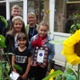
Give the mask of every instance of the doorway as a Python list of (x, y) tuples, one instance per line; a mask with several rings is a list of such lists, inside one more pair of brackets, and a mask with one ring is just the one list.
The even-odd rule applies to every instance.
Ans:
[(6, 2), (2, 2), (4, 3), (0, 3), (0, 15), (5, 17), (6, 19)]

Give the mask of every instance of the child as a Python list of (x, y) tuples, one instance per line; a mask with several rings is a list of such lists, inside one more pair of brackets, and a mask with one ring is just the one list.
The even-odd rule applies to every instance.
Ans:
[[(28, 49), (26, 45), (27, 41), (28, 41), (27, 36), (23, 33), (19, 33), (17, 37), (18, 46), (19, 47), (15, 49), (12, 56), (12, 67), (14, 72), (18, 73), (23, 80), (27, 80), (26, 79), (28, 75), (29, 69), (30, 71), (31, 59), (31, 53)], [(14, 67), (15, 64), (21, 67), (22, 69), (22, 71), (16, 70)]]
[(7, 20), (8, 24), (8, 28), (7, 26), (3, 31), (3, 35), (6, 36), (6, 34), (10, 28), (12, 23), (12, 19), (16, 16), (21, 16), (21, 12), (22, 10), (20, 6), (18, 5), (13, 5), (11, 9), (11, 15), (9, 20)]
[(38, 32), (40, 32), (38, 34), (32, 37), (30, 43), (29, 48), (32, 52), (33, 57), (32, 62), (32, 66), (30, 72), (30, 78), (32, 78), (32, 77), (36, 79), (34, 80), (41, 80), (45, 77), (48, 67), (48, 65), (53, 58), (55, 53), (54, 52), (54, 45), (49, 43), (50, 39), (47, 33), (49, 29), (48, 25), (44, 22), (41, 22), (38, 28)]
[(14, 52), (13, 51), (18, 45), (16, 41), (18, 33), (21, 32), (22, 32), (26, 33), (24, 24), (23, 20), (21, 16), (16, 16), (12, 19), (12, 23), (10, 28), (6, 35), (6, 40), (7, 52), (12, 53), (10, 52)]
[(16, 16), (12, 19), (12, 23), (8, 32), (7, 32), (5, 40), (6, 48), (4, 49), (5, 53), (7, 52), (9, 57), (8, 61), (10, 64), (11, 66), (11, 61), (12, 53), (14, 50), (14, 49), (18, 47), (17, 38), (18, 33), (22, 32), (26, 34), (27, 36), (25, 29), (24, 23), (22, 17), (20, 16)]

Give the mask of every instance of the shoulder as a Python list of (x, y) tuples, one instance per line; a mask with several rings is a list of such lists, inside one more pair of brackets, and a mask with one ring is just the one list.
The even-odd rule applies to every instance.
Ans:
[(31, 50), (28, 49), (28, 55), (31, 56), (32, 56)]
[(37, 27), (40, 25), (36, 24), (36, 28)]
[(28, 24), (24, 27), (29, 28), (29, 24)]
[(28, 53), (25, 55), (31, 56), (32, 54), (30, 50), (28, 49), (24, 50), (27, 52), (24, 53)]
[(25, 28), (27, 31), (28, 34), (29, 30), (29, 25), (28, 23), (25, 27)]
[(36, 35), (35, 35), (30, 39), (33, 40), (37, 39), (38, 35), (37, 33)]
[(49, 35), (47, 33), (47, 40), (50, 41), (51, 39)]
[(15, 37), (10, 34), (8, 32), (6, 35), (7, 38), (13, 38)]

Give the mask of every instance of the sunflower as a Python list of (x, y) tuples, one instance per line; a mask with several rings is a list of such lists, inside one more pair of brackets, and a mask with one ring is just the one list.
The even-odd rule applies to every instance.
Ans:
[(75, 65), (80, 64), (80, 30), (75, 30), (77, 31), (73, 34), (63, 42), (63, 48), (62, 53), (66, 58), (67, 62), (73, 64), (71, 65)]

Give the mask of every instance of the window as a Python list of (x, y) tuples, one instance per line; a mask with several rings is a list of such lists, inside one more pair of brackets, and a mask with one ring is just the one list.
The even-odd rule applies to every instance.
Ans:
[(80, 13), (80, 7), (79, 9), (80, 5), (80, 0), (65, 0), (67, 1), (63, 0), (55, 0), (55, 25), (54, 30), (55, 32), (59, 32), (70, 33), (70, 28), (73, 23), (73, 19), (72, 18), (74, 13), (75, 15), (76, 11), (79, 15)]
[(80, 0), (78, 3), (75, 1), (70, 2), (66, 3), (66, 22), (65, 31), (66, 33), (70, 33), (70, 28), (73, 23), (74, 23), (73, 16), (73, 15), (77, 13), (78, 14), (80, 14), (80, 7), (79, 9), (80, 5)]
[(36, 15), (38, 23), (43, 19), (44, 11), (44, 1), (42, 0), (28, 0), (28, 14), (30, 12), (34, 12)]
[(64, 27), (65, 23), (64, 25), (65, 21), (65, 10), (66, 12), (65, 8), (66, 10), (65, 6), (66, 8), (65, 1), (66, 0), (55, 0), (55, 24), (54, 31), (59, 32), (64, 32)]
[(1, 3), (0, 4), (0, 15), (4, 16), (6, 19), (6, 4), (7, 3), (3, 2)]

